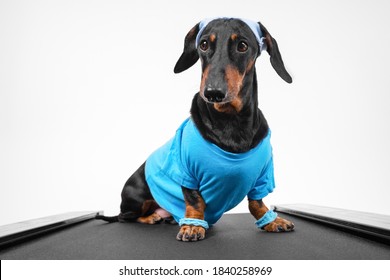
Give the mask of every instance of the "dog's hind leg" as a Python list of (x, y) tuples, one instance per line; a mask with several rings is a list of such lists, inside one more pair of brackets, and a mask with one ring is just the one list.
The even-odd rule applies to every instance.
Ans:
[(120, 213), (117, 219), (121, 222), (126, 222), (137, 221), (138, 218), (151, 215), (158, 207), (153, 198), (150, 192), (149, 188), (145, 179), (145, 162), (138, 169), (127, 181), (124, 186), (121, 195), (122, 200), (120, 207)]
[(170, 213), (161, 208), (155, 201), (152, 196), (145, 178), (145, 162), (138, 169), (126, 182), (121, 193), (121, 197), (122, 199), (120, 207), (120, 215), (110, 217), (102, 215), (98, 215), (94, 218), (110, 222), (136, 222), (148, 224), (155, 224), (164, 221), (167, 223), (174, 224), (175, 222)]
[(144, 224), (150, 224), (150, 225), (162, 223), (160, 222), (165, 221), (165, 223), (172, 224), (176, 224), (176, 221), (175, 221), (170, 213), (159, 207), (155, 201), (153, 201), (154, 203), (147, 212), (150, 213), (151, 209), (156, 209), (153, 213), (147, 216), (142, 216), (137, 219), (137, 222)]
[(145, 162), (126, 182), (121, 194), (122, 199), (121, 206), (121, 212), (118, 217), (119, 222), (135, 221), (140, 223), (149, 224), (156, 224), (164, 221), (171, 223), (172, 219), (171, 214), (160, 207), (153, 198), (145, 178)]
[(153, 200), (148, 200), (143, 203), (143, 204), (141, 216), (136, 219), (137, 222), (147, 224), (155, 224), (160, 223), (163, 221), (163, 217), (162, 217), (157, 213), (155, 212), (159, 207), (157, 203)]

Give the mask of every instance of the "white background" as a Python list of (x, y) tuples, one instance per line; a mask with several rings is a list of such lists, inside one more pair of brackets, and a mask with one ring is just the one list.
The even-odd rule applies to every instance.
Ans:
[[(200, 84), (200, 63), (178, 75), (173, 74), (173, 68), (183, 49), (184, 36), (202, 18), (216, 16), (237, 16), (261, 21), (277, 40), (286, 66), (294, 80), (291, 85), (284, 82), (273, 70), (265, 53), (257, 61), (260, 107), (271, 125), (277, 188), (265, 200), (267, 204), (306, 203), (380, 213), (390, 214), (389, 192), (390, 150), (390, 89), (389, 66), (390, 59), (389, 2), (364, 0), (356, 1), (252, 1), (246, 0), (198, 1), (0, 1), (0, 225), (69, 211), (104, 210), (107, 215), (118, 214), (121, 190), (126, 180), (153, 151), (172, 137), (176, 129), (189, 114), (190, 103)], [(233, 212), (248, 212), (245, 200)]]

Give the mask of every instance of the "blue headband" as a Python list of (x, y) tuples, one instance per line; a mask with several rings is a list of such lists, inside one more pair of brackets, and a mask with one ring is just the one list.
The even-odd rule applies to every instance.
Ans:
[[(238, 19), (245, 23), (251, 30), (255, 36), (259, 46), (260, 52), (264, 50), (266, 50), (267, 46), (264, 42), (265, 38), (263, 36), (262, 32), (258, 23), (254, 21), (240, 18), (236, 18)], [(214, 20), (219, 19), (229, 19), (225, 17), (215, 17), (213, 18), (209, 18), (202, 20), (199, 24), (199, 31), (196, 37), (195, 45), (196, 49), (198, 47), (200, 38), (204, 30), (209, 23)]]

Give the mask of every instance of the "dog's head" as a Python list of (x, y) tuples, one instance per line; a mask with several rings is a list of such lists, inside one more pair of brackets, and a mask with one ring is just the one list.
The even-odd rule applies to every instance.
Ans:
[(175, 65), (174, 72), (179, 73), (194, 65), (200, 57), (202, 64), (202, 76), (200, 90), (200, 95), (206, 102), (213, 103), (215, 108), (219, 111), (225, 111), (227, 103), (237, 111), (240, 111), (244, 103), (242, 92), (246, 82), (253, 82), (245, 79), (253, 74), (255, 62), (262, 50), (266, 49), (270, 56), (270, 60), (273, 67), (280, 77), (287, 82), (291, 83), (292, 79), (285, 68), (276, 41), (262, 24), (246, 20), (231, 18), (217, 18), (219, 19), (205, 20), (195, 25), (188, 33), (185, 38), (184, 50), (181, 56)]

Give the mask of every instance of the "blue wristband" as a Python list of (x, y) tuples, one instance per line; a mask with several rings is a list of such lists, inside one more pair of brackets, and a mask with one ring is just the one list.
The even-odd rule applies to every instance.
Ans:
[(257, 227), (261, 229), (266, 225), (272, 222), (276, 219), (277, 215), (277, 213), (271, 210), (269, 210), (258, 220), (254, 223), (258, 226)]
[(185, 225), (201, 226), (207, 230), (209, 227), (208, 223), (206, 221), (198, 219), (188, 218), (183, 218), (179, 220), (179, 224), (180, 226)]

